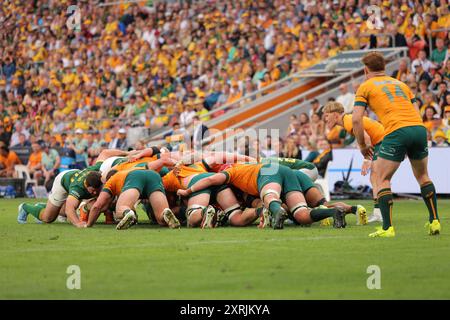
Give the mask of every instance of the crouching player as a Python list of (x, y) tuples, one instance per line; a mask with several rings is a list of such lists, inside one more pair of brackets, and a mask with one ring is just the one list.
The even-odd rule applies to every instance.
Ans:
[[(384, 136), (384, 128), (382, 124), (374, 120), (364, 116), (362, 120), (365, 141), (366, 145), (373, 147), (374, 151), (372, 161), (365, 158), (361, 174), (366, 175), (370, 166), (370, 181), (372, 185), (374, 202), (374, 210), (372, 215), (368, 220), (368, 222), (382, 221), (381, 212), (378, 205), (377, 198), (378, 191), (376, 177), (375, 162), (376, 164), (379, 149)], [(354, 135), (353, 130), (353, 116), (350, 114), (344, 114), (344, 108), (340, 102), (328, 102), (324, 108), (325, 120), (329, 129), (333, 128), (337, 125), (342, 126), (349, 134)]]
[(85, 222), (79, 220), (76, 210), (81, 200), (95, 198), (100, 192), (102, 185), (100, 172), (94, 170), (98, 167), (89, 167), (81, 171), (75, 169), (62, 172), (56, 177), (51, 190), (47, 204), (39, 203), (33, 205), (24, 203), (19, 206), (18, 223), (26, 223), (28, 214), (32, 214), (39, 222), (51, 223), (56, 220), (61, 211), (65, 212), (68, 219), (75, 227), (85, 227)]
[[(339, 208), (343, 210), (345, 214), (355, 214), (357, 218), (357, 225), (363, 225), (367, 223), (366, 209), (361, 205), (351, 206), (342, 202), (327, 202), (325, 198), (318, 188), (314, 184), (314, 183), (309, 176), (300, 171), (294, 171), (298, 181), (306, 200), (307, 205), (312, 208), (323, 206), (329, 208)], [(310, 217), (305, 215), (302, 217), (298, 218), (294, 216), (295, 222), (302, 224), (310, 224), (314, 222), (323, 220), (328, 214), (328, 218), (330, 213), (325, 211), (319, 211), (315, 212), (311, 212)]]
[(137, 222), (137, 217), (133, 209), (140, 199), (147, 199), (151, 205), (157, 221), (162, 226), (167, 225), (171, 228), (179, 228), (180, 224), (178, 220), (170, 209), (160, 175), (156, 172), (152, 170), (145, 170), (145, 168), (136, 168), (129, 170), (119, 171), (111, 170), (107, 176), (107, 180), (97, 200), (92, 207), (90, 211), (87, 226), (89, 227), (93, 225), (101, 212), (107, 209), (114, 197), (118, 196), (116, 204), (116, 216), (121, 220), (117, 226), (118, 230), (128, 229)]
[[(187, 200), (187, 208), (186, 213), (188, 226), (206, 228), (211, 228), (215, 226), (216, 212), (213, 206), (209, 205), (212, 202), (216, 202), (223, 209), (221, 220), (226, 218), (232, 226), (245, 226), (251, 223), (257, 219), (262, 210), (248, 209), (242, 211), (239, 203), (234, 193), (228, 185), (217, 185), (202, 189), (190, 194)], [(188, 166), (184, 165), (178, 166), (176, 174), (174, 169), (162, 178), (166, 191), (175, 192), (180, 189), (188, 188), (194, 184), (213, 175), (213, 173), (207, 172), (207, 164), (203, 161)]]
[[(269, 209), (272, 221), (272, 225), (274, 229), (283, 229), (288, 214), (282, 206), (281, 197), (284, 197), (286, 204), (291, 212), (295, 215), (300, 214), (310, 214), (304, 198), (299, 184), (292, 170), (284, 166), (280, 166), (275, 164), (234, 164), (229, 168), (197, 182), (191, 186), (186, 190), (178, 190), (178, 194), (182, 196), (188, 196), (193, 193), (211, 186), (216, 185), (229, 184), (253, 196), (258, 196), (263, 202), (265, 207)], [(345, 223), (344, 213), (340, 210), (336, 209), (312, 209), (315, 210), (327, 210), (332, 211), (335, 218), (337, 227), (343, 227)]]

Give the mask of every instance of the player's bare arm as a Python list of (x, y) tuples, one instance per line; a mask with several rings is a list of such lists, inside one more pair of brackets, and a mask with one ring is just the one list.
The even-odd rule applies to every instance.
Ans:
[(197, 191), (205, 189), (211, 186), (215, 186), (220, 185), (226, 183), (227, 178), (225, 174), (221, 173), (217, 173), (207, 178), (201, 180), (193, 184), (189, 189), (183, 190), (179, 189), (177, 192), (178, 195), (181, 196), (185, 197)]
[(147, 167), (149, 170), (153, 170), (158, 172), (165, 166), (169, 168), (173, 168), (176, 164), (176, 161), (170, 158), (162, 158), (155, 161), (149, 162), (147, 163)]
[(352, 122), (353, 126), (353, 131), (361, 152), (365, 159), (371, 159), (373, 155), (373, 149), (370, 145), (366, 144), (366, 139), (363, 124), (363, 120), (365, 108), (360, 106), (355, 106), (353, 112)]
[(94, 204), (91, 209), (89, 213), (88, 224), (87, 222), (87, 227), (91, 227), (97, 220), (100, 214), (106, 210), (109, 206), (111, 202), (112, 198), (110, 194), (108, 192), (102, 191)]
[(125, 157), (129, 154), (127, 153), (129, 152), (116, 149), (106, 149), (101, 152), (97, 158), (96, 162), (101, 161), (103, 161), (111, 157)]
[(85, 223), (80, 221), (76, 213), (76, 209), (77, 209), (80, 203), (80, 201), (76, 198), (70, 195), (69, 195), (66, 201), (65, 207), (65, 211), (68, 221), (69, 221), (76, 227), (85, 227)]

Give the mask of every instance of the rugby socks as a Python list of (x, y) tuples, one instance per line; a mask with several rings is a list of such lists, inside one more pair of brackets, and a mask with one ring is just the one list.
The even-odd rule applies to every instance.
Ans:
[(312, 209), (310, 212), (310, 216), (313, 221), (315, 222), (320, 221), (329, 217), (333, 217), (336, 212), (336, 209), (334, 208), (315, 208), (317, 209)]
[(278, 212), (281, 208), (281, 202), (279, 201), (272, 201), (269, 205), (269, 210), (272, 214)]
[(40, 220), (40, 213), (45, 209), (46, 205), (46, 204), (41, 203), (33, 204), (29, 204), (25, 203), (23, 206), (23, 209), (29, 214), (30, 214), (37, 219)]
[(262, 206), (255, 209), (257, 218), (258, 217), (261, 217), (263, 212), (264, 207)]
[(430, 224), (433, 220), (437, 219), (439, 219), (438, 215), (437, 206), (436, 192), (434, 184), (430, 181), (421, 185), (421, 194), (424, 201), (428, 209), (429, 213), (429, 220)]
[(392, 224), (392, 218), (393, 200), (393, 196), (390, 188), (384, 188), (379, 191), (377, 197), (379, 206), (383, 220), (383, 230), (387, 230)]
[(374, 198), (374, 210), (377, 209), (379, 209), (379, 205), (378, 200), (377, 198)]

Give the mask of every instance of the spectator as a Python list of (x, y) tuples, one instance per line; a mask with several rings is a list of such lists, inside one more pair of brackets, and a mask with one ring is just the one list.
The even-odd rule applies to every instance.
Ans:
[[(420, 50), (422, 51), (419, 51), (417, 59), (415, 59), (412, 63), (411, 68), (413, 73), (421, 75), (420, 74), (420, 72), (424, 72), (427, 73), (431, 70), (435, 68), (435, 66), (431, 61), (426, 58), (426, 53), (424, 50)], [(416, 69), (420, 67), (421, 68), (420, 70)]]
[(200, 98), (197, 98), (194, 102), (194, 108), (196, 112), (196, 115), (201, 118), (199, 119), (203, 122), (205, 122), (210, 120), (210, 116), (207, 115), (209, 111), (204, 107), (204, 99)]
[(42, 152), (40, 144), (38, 142), (34, 142), (31, 147), (32, 151), (29, 157), (27, 165), (30, 175), (34, 179), (39, 182), (39, 180), (42, 176), (43, 175), (42, 166)]
[(84, 133), (82, 129), (77, 129), (75, 132), (76, 136), (73, 138), (69, 147), (74, 150), (74, 151), (76, 155), (75, 160), (75, 164), (76, 168), (81, 169), (85, 169), (88, 165), (88, 143), (83, 134)]
[(25, 136), (25, 140), (28, 140), (30, 133), (25, 129), (21, 123), (22, 122), (18, 122), (15, 124), (15, 128), (14, 132), (11, 137), (10, 144), (12, 146), (13, 146), (19, 143), (19, 137), (21, 134)]
[(127, 137), (127, 133), (126, 129), (122, 128), (118, 130), (118, 136), (116, 146), (117, 149), (123, 150), (127, 150), (128, 148)]
[[(389, 39), (389, 47), (405, 47), (407, 46), (407, 42), (405, 37), (404, 34), (400, 33), (396, 24), (390, 24), (388, 28), (388, 32), (392, 35), (393, 35), (393, 39), (391, 36)], [(405, 12), (401, 12), (402, 15)]]
[(348, 90), (348, 84), (346, 83), (342, 83), (339, 87), (340, 93), (341, 93), (336, 99), (336, 101), (341, 103), (344, 107), (345, 113), (351, 113), (353, 110), (353, 106), (355, 98), (355, 95)]
[(47, 190), (50, 191), (54, 179), (59, 172), (59, 168), (61, 163), (60, 157), (58, 153), (55, 149), (52, 149), (48, 143), (42, 143), (41, 148), (42, 146), (42, 157), (41, 161), (44, 180), (44, 184)]
[(3, 123), (0, 123), (0, 142), (2, 142), (9, 147), (12, 134), (11, 125), (11, 121), (9, 117), (8, 116), (3, 119)]
[(443, 131), (445, 128), (443, 123), (443, 119), (438, 115), (440, 114), (435, 114), (431, 122), (431, 127), (430, 131), (433, 138), (437, 131)]
[(299, 149), (302, 151), (311, 151), (311, 145), (307, 136), (305, 135), (300, 135), (299, 138)]
[(316, 137), (323, 136), (325, 132), (325, 125), (324, 121), (320, 118), (318, 114), (314, 113), (311, 118), (311, 125), (312, 137)]
[(434, 147), (448, 147), (449, 145), (446, 134), (441, 130), (438, 130), (434, 135), (433, 139), (435, 143)]
[(441, 38), (437, 38), (436, 41), (436, 48), (433, 50), (430, 58), (431, 62), (439, 68), (442, 67), (445, 60), (447, 56), (447, 48), (445, 47), (445, 43), (443, 39)]
[(6, 177), (10, 178), (14, 176), (15, 170), (15, 165), (17, 165), (21, 164), (21, 162), (19, 158), (15, 152), (10, 150), (9, 149), (6, 145), (2, 145), (1, 147), (0, 145), (0, 177)]
[(297, 146), (296, 142), (293, 137), (288, 137), (282, 151), (282, 157), (289, 158), (298, 159), (302, 160), (302, 153), (298, 146)]
[(311, 116), (315, 113), (317, 113), (321, 118), (323, 113), (322, 109), (323, 109), (320, 105), (319, 101), (317, 99), (313, 99), (311, 102), (311, 108), (309, 113), (309, 117), (313, 117)]
[(424, 113), (422, 117), (422, 119), (426, 128), (429, 130), (431, 130), (432, 129), (433, 117), (437, 114), (436, 109), (430, 106), (428, 106), (427, 108), (426, 106)]
[(434, 96), (432, 92), (428, 92), (423, 95), (424, 102), (422, 106), (421, 105), (420, 112), (423, 117), (423, 115), (424, 113), (426, 108), (431, 107), (435, 109), (436, 113), (436, 114), (440, 115), (441, 111), (439, 106), (435, 101)]
[(322, 138), (318, 140), (318, 151), (319, 155), (312, 161), (314, 163), (318, 170), (319, 175), (324, 178), (328, 165), (329, 161), (333, 159), (331, 146), (327, 140), (327, 139)]
[(202, 147), (202, 140), (207, 138), (209, 136), (208, 131), (208, 127), (203, 124), (198, 115), (195, 115), (193, 118), (192, 146), (195, 150), (200, 150)]
[(185, 111), (182, 112), (180, 116), (180, 125), (186, 128), (192, 123), (193, 119), (193, 118), (196, 114), (196, 111), (194, 110), (192, 101), (188, 101), (186, 104), (186, 108)]
[(288, 137), (291, 134), (295, 134), (296, 132), (296, 128), (294, 126), (294, 122), (298, 121), (297, 120), (297, 116), (294, 114), (292, 114), (289, 119), (289, 123), (286, 134)]
[(410, 71), (408, 67), (408, 59), (406, 58), (404, 58), (400, 60), (399, 65), (399, 69), (395, 70), (392, 74), (391, 76), (394, 78), (403, 82), (406, 82), (407, 78), (407, 77), (410, 73)]
[(12, 148), (26, 148), (31, 147), (31, 145), (30, 141), (29, 141), (24, 133), (20, 133), (18, 136), (18, 141), (14, 146), (13, 144)]
[(444, 107), (444, 119), (443, 123), (445, 131), (448, 133), (450, 133), (450, 104)]
[(272, 139), (271, 135), (267, 135), (262, 147), (260, 145), (260, 153), (262, 157), (277, 157), (279, 154), (279, 150), (275, 148), (277, 146), (272, 144)]

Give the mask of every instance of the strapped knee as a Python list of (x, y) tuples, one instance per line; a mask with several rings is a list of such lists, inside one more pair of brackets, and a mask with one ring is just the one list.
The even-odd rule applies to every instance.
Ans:
[(272, 189), (268, 189), (262, 192), (262, 199), (264, 203), (264, 201), (266, 196), (270, 195), (271, 194), (275, 195), (277, 198), (278, 199), (280, 198), (280, 194), (276, 190)]
[(239, 204), (236, 204), (224, 210), (225, 219), (228, 220), (230, 220), (233, 215), (237, 213), (237, 211), (240, 211), (241, 209), (241, 208)]
[(307, 204), (305, 202), (302, 202), (298, 203), (291, 208), (289, 209), (293, 217), (294, 216), (295, 216), (298, 212), (304, 208), (308, 208)]
[(203, 216), (206, 211), (206, 206), (198, 205), (191, 205), (193, 206), (189, 206), (186, 211), (186, 218), (189, 218), (192, 213), (198, 210), (201, 210), (201, 215)]

